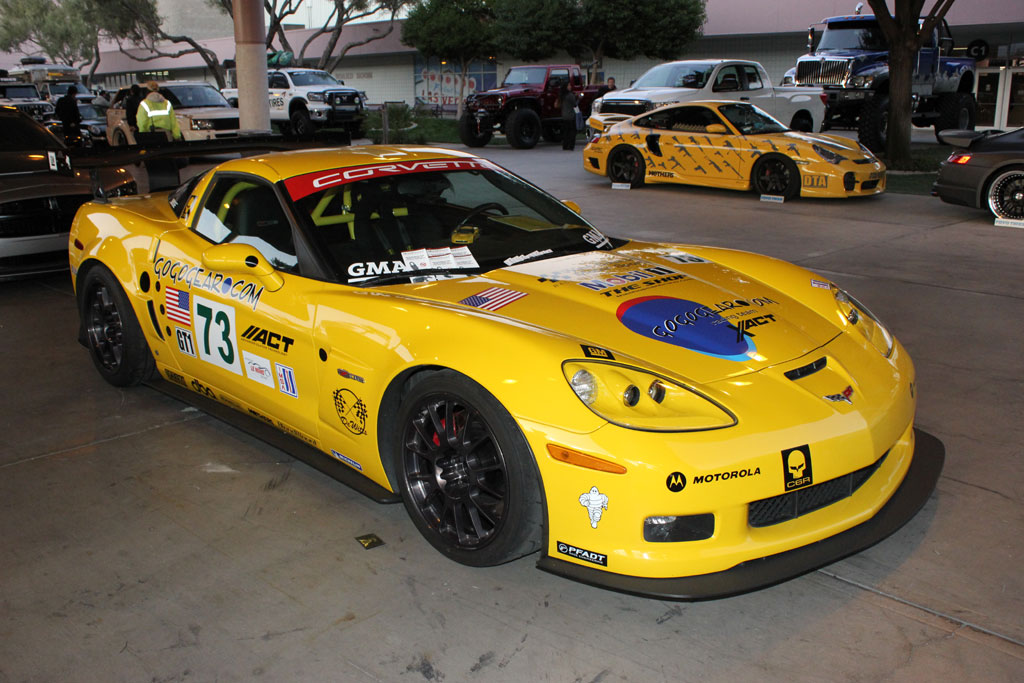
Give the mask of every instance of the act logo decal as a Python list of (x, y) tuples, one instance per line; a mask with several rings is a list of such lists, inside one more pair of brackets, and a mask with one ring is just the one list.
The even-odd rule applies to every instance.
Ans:
[(711, 356), (734, 361), (744, 360), (757, 349), (750, 332), (730, 324), (715, 311), (697, 302), (672, 297), (648, 296), (629, 300), (620, 305), (616, 314), (621, 323), (629, 329), (643, 336)]
[(294, 339), (251, 324), (241, 335), (242, 339), (267, 348), (287, 354), (291, 345), (294, 343)]
[(784, 450), (782, 452), (785, 490), (789, 491), (810, 486), (813, 482), (811, 458), (809, 444), (798, 447)]
[(364, 434), (366, 430), (367, 409), (365, 403), (351, 391), (347, 389), (338, 389), (333, 392), (333, 397), (336, 411), (344, 427), (349, 431), (356, 435)]
[(584, 493), (579, 496), (579, 501), (582, 506), (587, 508), (592, 528), (596, 529), (603, 515), (603, 511), (607, 509), (609, 500), (607, 495), (600, 493), (597, 487), (593, 486), (589, 491)]
[(602, 566), (607, 566), (607, 555), (598, 553), (580, 548), (563, 542), (557, 542), (557, 550), (560, 554), (564, 554), (571, 557)]
[(681, 492), (686, 486), (687, 481), (684, 474), (680, 472), (673, 472), (668, 477), (666, 481), (666, 485), (669, 491), (674, 492)]

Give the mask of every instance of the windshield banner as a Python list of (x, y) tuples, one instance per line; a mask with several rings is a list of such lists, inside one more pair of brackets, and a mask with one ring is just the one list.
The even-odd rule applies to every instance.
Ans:
[(285, 185), (293, 200), (297, 200), (331, 186), (377, 177), (434, 171), (469, 170), (494, 170), (498, 168), (483, 159), (461, 159), (421, 160), (368, 165), (319, 171), (292, 177), (285, 180)]

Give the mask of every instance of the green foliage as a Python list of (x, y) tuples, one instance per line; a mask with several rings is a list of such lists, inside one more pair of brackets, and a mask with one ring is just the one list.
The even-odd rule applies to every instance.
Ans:
[(491, 4), (498, 29), (495, 33), (496, 51), (527, 61), (537, 61), (548, 58), (564, 47), (576, 32), (575, 28), (579, 21), (578, 2), (574, 0), (494, 0)]
[(493, 15), (488, 4), (482, 0), (425, 0), (416, 5), (410, 12), (402, 28), (402, 42), (417, 49), (424, 56), (451, 59), (465, 63), (492, 55), (495, 49)]
[(97, 37), (91, 18), (92, 3), (87, 0), (69, 0), (56, 4), (50, 0), (0, 0), (0, 49), (10, 52), (41, 50), (52, 62), (70, 65), (91, 60), (94, 56)]

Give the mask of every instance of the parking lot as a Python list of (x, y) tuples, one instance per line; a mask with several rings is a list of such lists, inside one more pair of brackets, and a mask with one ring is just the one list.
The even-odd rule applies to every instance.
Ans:
[[(869, 550), (781, 585), (739, 597), (700, 603), (678, 603), (623, 595), (571, 582), (535, 569), (536, 556), (486, 570), (466, 567), (443, 558), (417, 533), (401, 505), (380, 506), (262, 442), (147, 387), (119, 390), (103, 382), (77, 339), (77, 317), (68, 275), (0, 284), (0, 345), (8, 374), (0, 405), (0, 681), (284, 681), (519, 681), (956, 680), (1017, 681), (1024, 679), (1024, 353), (1024, 231), (993, 226), (990, 214), (942, 203), (937, 198), (890, 194), (859, 200), (798, 200), (781, 204), (761, 203), (754, 194), (666, 185), (621, 191), (581, 168), (581, 153), (543, 144), (530, 152), (487, 146), (481, 153), (564, 199), (578, 202), (585, 217), (609, 234), (638, 239), (704, 244), (760, 252), (808, 267), (853, 292), (893, 329), (916, 363), (919, 395), (917, 426), (945, 444), (946, 463), (934, 497), (906, 527)], [(355, 537), (373, 532), (385, 543), (367, 551)]]

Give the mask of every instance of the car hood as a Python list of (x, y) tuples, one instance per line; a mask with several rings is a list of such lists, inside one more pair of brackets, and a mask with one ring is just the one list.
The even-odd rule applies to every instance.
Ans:
[(239, 118), (239, 112), (237, 108), (223, 107), (180, 107), (175, 109), (176, 113), (188, 116), (192, 118), (216, 119), (235, 118)]
[(626, 101), (641, 100), (655, 102), (673, 102), (697, 98), (702, 93), (700, 89), (680, 87), (676, 88), (669, 87), (655, 88), (635, 88), (631, 87), (607, 93), (601, 98), (605, 101)]
[(571, 255), (511, 266), (476, 277), (444, 280), (416, 288), (420, 296), (509, 318), (604, 349), (615, 359), (632, 358), (694, 381), (706, 383), (747, 373), (802, 356), (836, 337), (839, 328), (816, 312), (778, 290), (726, 266), (695, 256), (671, 245), (647, 245)]

